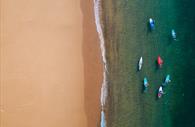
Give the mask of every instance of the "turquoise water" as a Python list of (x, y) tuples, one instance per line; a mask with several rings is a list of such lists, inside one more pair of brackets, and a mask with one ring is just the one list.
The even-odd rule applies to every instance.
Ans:
[[(195, 103), (194, 97), (195, 95), (194, 85), (195, 77), (194, 73), (195, 71), (195, 35), (194, 31), (195, 25), (195, 17), (194, 8), (195, 2), (191, 0), (186, 1), (182, 0), (150, 0), (146, 1), (140, 0), (121, 0), (119, 1), (113, 0), (102, 1), (103, 5), (103, 12), (104, 32), (106, 43), (106, 55), (109, 73), (108, 76), (109, 96), (107, 109), (108, 119), (107, 123), (109, 127), (189, 127), (195, 127), (195, 109), (194, 111)], [(156, 94), (157, 90), (164, 80), (166, 74), (170, 74), (172, 82), (165, 89), (166, 94), (159, 100), (156, 99)], [(146, 75), (150, 84), (147, 94), (142, 92), (143, 84), (143, 79)], [(151, 33), (148, 29), (148, 20), (150, 17), (154, 19), (156, 24), (155, 30)], [(158, 55), (160, 55), (165, 62), (161, 70), (157, 69), (156, 60)], [(170, 33), (172, 28), (176, 30), (178, 37), (178, 41), (173, 42), (170, 38)], [(137, 72), (137, 62), (142, 55), (144, 62), (143, 68), (141, 72)]]

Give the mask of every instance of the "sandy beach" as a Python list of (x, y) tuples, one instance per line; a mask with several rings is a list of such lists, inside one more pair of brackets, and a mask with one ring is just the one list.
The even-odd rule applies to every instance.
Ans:
[(0, 88), (0, 95), (1, 99), (0, 108), (0, 126), (3, 127), (89, 127), (94, 127), (98, 125), (99, 119), (99, 98), (102, 76), (102, 69), (100, 52), (98, 38), (95, 28), (95, 23), (93, 13), (93, 1), (91, 0), (84, 1), (78, 0), (55, 0), (57, 1), (39, 0), (1, 0), (1, 18), (0, 16), (1, 24), (1, 41), (0, 46), (1, 50), (0, 65), (0, 77), (1, 81)]

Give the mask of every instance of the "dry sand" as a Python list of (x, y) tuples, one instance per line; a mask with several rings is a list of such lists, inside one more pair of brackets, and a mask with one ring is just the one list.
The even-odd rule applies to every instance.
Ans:
[(100, 59), (100, 51), (98, 43), (98, 38), (95, 29), (92, 4), (92, 0), (87, 0), (80, 2), (80, 0), (1, 0), (1, 15), (0, 19), (1, 25), (1, 44), (1, 56), (0, 62), (1, 66), (0, 71), (1, 85), (0, 94), (1, 99), (0, 112), (1, 117), (0, 126), (3, 127), (88, 127), (95, 127), (99, 120), (99, 94), (100, 90), (102, 69)]

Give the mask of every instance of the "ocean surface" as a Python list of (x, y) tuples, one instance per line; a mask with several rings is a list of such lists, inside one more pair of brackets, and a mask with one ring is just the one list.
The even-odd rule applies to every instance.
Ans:
[[(105, 72), (104, 73), (104, 79), (101, 92), (102, 116), (101, 127), (183, 127), (195, 127), (195, 60), (195, 1), (193, 0), (111, 0), (94, 0), (94, 8), (96, 16), (96, 24), (98, 33), (99, 33)], [(164, 88), (165, 94), (161, 99), (157, 99), (157, 90), (163, 82), (165, 77), (167, 74), (171, 74), (171, 82), (168, 86)], [(153, 32), (149, 31), (148, 24), (149, 17), (155, 19), (155, 28)], [(143, 77), (147, 77), (150, 85), (147, 92), (143, 93)], [(164, 62), (162, 69), (157, 69), (156, 59), (159, 54), (162, 58)], [(137, 69), (138, 60), (142, 56), (144, 61), (142, 70), (138, 73)], [(175, 29), (177, 36), (177, 41), (172, 41), (170, 37), (171, 29)], [(97, 9), (98, 8), (101, 1), (101, 10)], [(100, 23), (100, 17), (101, 15), (102, 23)], [(101, 11), (101, 14), (97, 13)]]

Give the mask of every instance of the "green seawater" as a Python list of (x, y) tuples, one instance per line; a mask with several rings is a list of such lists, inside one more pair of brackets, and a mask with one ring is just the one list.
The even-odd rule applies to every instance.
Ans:
[[(107, 121), (108, 127), (195, 127), (195, 0), (102, 0), (104, 33), (106, 42), (106, 56), (108, 64), (108, 77), (109, 95), (106, 113), (108, 116)], [(157, 90), (164, 80), (166, 74), (171, 74), (171, 83), (163, 89), (166, 93), (161, 99), (157, 100)], [(142, 93), (143, 85), (143, 77), (147, 77), (150, 85), (147, 93)], [(151, 33), (148, 28), (148, 20), (151, 16), (155, 21), (155, 30)], [(160, 55), (164, 61), (162, 69), (157, 69), (156, 60), (158, 55)], [(137, 69), (137, 62), (142, 55), (144, 62), (142, 70), (138, 73)], [(176, 29), (178, 40), (173, 42), (170, 38), (171, 29)]]

